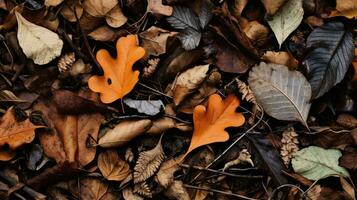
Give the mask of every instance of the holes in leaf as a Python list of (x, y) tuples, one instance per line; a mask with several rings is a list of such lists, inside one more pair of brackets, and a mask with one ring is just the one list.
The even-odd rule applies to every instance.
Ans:
[(109, 77), (107, 80), (108, 85), (111, 85), (112, 83), (111, 79)]

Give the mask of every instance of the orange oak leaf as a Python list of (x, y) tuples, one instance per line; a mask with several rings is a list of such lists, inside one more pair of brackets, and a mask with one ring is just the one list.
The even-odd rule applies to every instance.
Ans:
[[(18, 122), (15, 117), (15, 111), (13, 107), (10, 107), (0, 121), (0, 160), (10, 160), (15, 154), (15, 150), (22, 145), (26, 143), (31, 143), (35, 137), (35, 129), (44, 126), (37, 126), (33, 124), (27, 119), (23, 121)], [(8, 146), (8, 150), (4, 150), (4, 145)]]
[(96, 58), (103, 69), (105, 75), (101, 76), (93, 76), (88, 80), (88, 85), (91, 90), (95, 92), (99, 92), (102, 103), (110, 103), (122, 98), (132, 90), (138, 81), (139, 71), (133, 71), (132, 67), (135, 62), (142, 58), (145, 54), (144, 48), (138, 46), (137, 43), (136, 35), (129, 35), (126, 37), (122, 37), (118, 40), (116, 45), (117, 51), (117, 58), (112, 58), (108, 51), (104, 49), (99, 50), (96, 55)]
[(201, 146), (217, 142), (223, 142), (228, 140), (229, 136), (225, 129), (225, 128), (230, 127), (237, 127), (243, 125), (245, 121), (243, 114), (235, 112), (240, 103), (239, 99), (234, 95), (230, 95), (222, 101), (221, 97), (217, 94), (214, 94), (209, 97), (207, 110), (204, 105), (199, 105), (195, 107), (193, 116), (194, 126), (194, 130), (190, 145), (188, 150), (185, 155), (185, 156), (195, 149)]

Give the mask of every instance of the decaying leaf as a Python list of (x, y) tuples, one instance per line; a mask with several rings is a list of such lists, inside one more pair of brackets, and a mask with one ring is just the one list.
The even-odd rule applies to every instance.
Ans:
[(339, 150), (333, 149), (325, 149), (315, 146), (311, 146), (300, 150), (293, 155), (292, 164), (294, 171), (299, 174), (307, 178), (312, 180), (316, 180), (330, 176), (335, 175), (343, 176), (344, 177), (348, 177), (349, 175), (348, 171), (338, 165), (338, 161), (342, 154)]
[(156, 115), (162, 111), (164, 107), (164, 105), (162, 101), (160, 100), (134, 100), (129, 98), (125, 98), (124, 101), (125, 104), (134, 109), (135, 109), (140, 113), (141, 113), (152, 116)]
[(196, 89), (204, 80), (209, 69), (209, 64), (205, 65), (200, 65), (193, 68), (189, 69), (182, 73), (177, 77), (177, 79), (172, 87), (173, 96), (173, 100), (176, 106), (180, 104), (182, 100)]
[(27, 57), (33, 60), (35, 64), (43, 65), (48, 63), (60, 55), (62, 50), (63, 45), (62, 41), (57, 34), (47, 29), (40, 26), (34, 24), (30, 22), (23, 17), (17, 12), (15, 12), (18, 24), (18, 32), (17, 34), (19, 43), (24, 53)]
[(147, 8), (147, 12), (150, 12), (155, 14), (159, 14), (167, 16), (171, 16), (173, 12), (173, 8), (170, 6), (164, 5), (162, 4), (162, 0), (147, 0), (148, 5)]
[(149, 55), (158, 56), (162, 54), (166, 53), (166, 45), (168, 37), (176, 36), (177, 32), (171, 32), (155, 26), (151, 27), (145, 31), (139, 34), (139, 36), (141, 40), (141, 45), (145, 50), (148, 56)]
[(142, 134), (152, 126), (152, 124), (151, 120), (147, 119), (143, 119), (141, 120), (137, 120), (131, 121), (129, 120), (123, 121), (118, 124), (112, 129), (106, 132), (104, 136), (99, 139), (98, 145), (105, 148), (115, 147), (119, 147), (124, 145), (133, 139)]
[(113, 150), (107, 150), (99, 155), (98, 160), (98, 167), (101, 172), (103, 175), (107, 180), (120, 181), (124, 180), (129, 174), (130, 172), (129, 166), (125, 161), (120, 158), (119, 157), (117, 152)]
[(299, 63), (292, 55), (287, 52), (282, 51), (278, 52), (271, 51), (266, 51), (262, 57), (262, 60), (268, 63), (273, 63), (287, 66), (290, 69), (294, 69), (298, 68), (299, 64)]
[[(10, 107), (5, 114), (1, 119), (0, 124), (0, 161), (10, 160), (15, 154), (15, 150), (22, 145), (27, 143), (31, 143), (35, 137), (35, 129), (39, 128), (44, 126), (37, 126), (31, 123), (29, 119), (22, 121), (17, 121), (16, 119), (14, 107)], [(6, 150), (2, 147), (7, 146), (8, 150)]]
[(134, 168), (134, 176), (133, 174), (134, 183), (139, 183), (144, 181), (154, 175), (154, 174), (159, 168), (164, 158), (164, 153), (163, 151), (161, 142), (162, 136), (161, 137), (155, 148), (152, 149), (147, 151), (141, 152)]
[(86, 0), (83, 2), (83, 6), (86, 12), (90, 14), (91, 16), (100, 18), (103, 17), (105, 18), (107, 23), (112, 27), (117, 28), (121, 26), (126, 23), (127, 19), (123, 14), (120, 7), (119, 8), (119, 4), (118, 0)]
[(285, 40), (300, 24), (303, 18), (304, 12), (302, 5), (302, 0), (288, 0), (284, 5), (272, 18), (271, 20), (268, 20), (268, 23), (272, 29), (275, 35), (280, 47)]
[(307, 123), (306, 122), (309, 111), (311, 105), (310, 101), (311, 95), (311, 87), (304, 76), (299, 71), (290, 71), (286, 66), (274, 64), (268, 64), (261, 62), (259, 66), (254, 67), (249, 74), (248, 82), (258, 101), (258, 102), (268, 114), (277, 119), (289, 121), (299, 121), (307, 127)]
[[(309, 80), (312, 90), (312, 98), (314, 99), (320, 97), (343, 79), (354, 57), (354, 47), (352, 34), (350, 31), (346, 30), (343, 24), (339, 22), (330, 22), (313, 30), (307, 39), (307, 47), (312, 49), (303, 62), (307, 70), (309, 76)], [(326, 38), (331, 38), (327, 40)]]
[(194, 126), (194, 130), (189, 148), (185, 155), (186, 156), (192, 151), (197, 148), (201, 146), (217, 142), (223, 142), (229, 140), (229, 135), (224, 129), (228, 127), (237, 127), (242, 125), (245, 121), (244, 116), (240, 113), (236, 113), (235, 109), (239, 106), (240, 102), (236, 96), (231, 94), (226, 99), (222, 100), (218, 94), (214, 94), (209, 97), (207, 109), (205, 106), (199, 105), (195, 107), (193, 116)]
[(122, 37), (118, 40), (116, 45), (117, 51), (117, 58), (113, 59), (110, 54), (107, 50), (102, 49), (98, 51), (96, 57), (98, 61), (101, 65), (104, 71), (104, 76), (92, 76), (88, 81), (88, 85), (91, 90), (95, 92), (99, 92), (101, 94), (100, 96), (103, 103), (110, 103), (118, 99), (122, 98), (133, 89), (137, 81), (138, 81), (139, 71), (133, 71), (132, 67), (134, 63), (145, 55), (145, 50), (137, 45), (136, 36), (134, 35), (129, 35), (126, 37)]
[(223, 168), (223, 170), (225, 170), (231, 167), (239, 164), (245, 162), (251, 164), (251, 166), (254, 166), (254, 164), (251, 158), (251, 156), (248, 150), (246, 149), (242, 149), (244, 150), (240, 151), (238, 157), (235, 159), (226, 163)]

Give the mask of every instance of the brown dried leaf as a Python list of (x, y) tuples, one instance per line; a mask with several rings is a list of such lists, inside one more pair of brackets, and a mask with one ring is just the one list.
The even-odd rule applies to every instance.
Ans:
[(261, 0), (261, 1), (263, 4), (267, 12), (267, 14), (271, 16), (277, 13), (277, 11), (289, 0)]
[(166, 45), (168, 37), (176, 36), (177, 32), (171, 32), (160, 28), (155, 26), (151, 27), (145, 31), (139, 34), (139, 36), (141, 40), (141, 45), (145, 50), (147, 55), (159, 56), (160, 55), (166, 53)]
[[(82, 4), (78, 1), (73, 1), (69, 0), (71, 1), (65, 1), (64, 5), (63, 6), (60, 11), (62, 16), (66, 19), (71, 22), (76, 22), (77, 20), (75, 13), (76, 12), (78, 19), (81, 18), (81, 17), (83, 13), (83, 9)], [(75, 12), (73, 9), (75, 6)], [(76, 3), (75, 4), (75, 5), (72, 4)]]
[(167, 188), (174, 182), (174, 173), (180, 169), (178, 162), (180, 160), (180, 156), (179, 158), (173, 158), (162, 163), (155, 177), (155, 181), (161, 185), (162, 187)]
[(343, 155), (339, 160), (339, 165), (350, 170), (357, 170), (357, 152), (353, 152), (355, 153), (348, 153)]
[(354, 200), (356, 200), (355, 191), (354, 187), (345, 179), (346, 178), (341, 177), (340, 178), (341, 185), (345, 192)]
[(164, 195), (169, 198), (171, 199), (182, 200), (189, 200), (191, 199), (182, 181), (178, 181), (178, 179), (176, 182), (175, 180), (167, 190), (165, 190)]
[(292, 55), (287, 52), (282, 51), (280, 52), (268, 51), (260, 58), (268, 63), (273, 63), (287, 66), (290, 69), (294, 69), (298, 68), (299, 64), (299, 63)]
[(353, 116), (349, 114), (343, 113), (339, 115), (336, 121), (338, 124), (346, 128), (352, 129), (357, 128), (357, 119)]
[(161, 137), (156, 147), (150, 150), (142, 152), (140, 154), (136, 164), (134, 168), (134, 176), (133, 174), (134, 183), (137, 183), (142, 182), (154, 175), (154, 174), (159, 168), (164, 158), (164, 154), (161, 142), (162, 136)]
[(175, 105), (178, 106), (184, 98), (195, 91), (200, 85), (204, 80), (209, 69), (209, 64), (205, 65), (202, 65), (196, 66), (193, 68), (187, 70), (179, 75), (173, 85), (171, 90), (173, 93), (173, 100)]
[(268, 39), (269, 29), (265, 26), (258, 22), (259, 21), (253, 20), (255, 21), (246, 22), (248, 23), (244, 24), (243, 29), (244, 32), (251, 41), (254, 46), (260, 46), (264, 45), (267, 41)]
[(120, 181), (124, 180), (130, 173), (130, 168), (128, 164), (118, 156), (117, 152), (113, 150), (107, 150), (99, 155), (98, 158), (98, 167), (101, 172), (103, 175), (107, 180)]
[[(15, 154), (14, 150), (27, 143), (31, 143), (35, 137), (35, 129), (39, 128), (44, 126), (37, 126), (31, 123), (29, 119), (24, 120), (19, 122), (16, 119), (14, 107), (10, 107), (6, 112), (0, 121), (0, 161), (10, 160)], [(3, 145), (7, 145), (9, 150), (8, 151), (1, 147), (5, 146)]]
[(104, 136), (99, 139), (98, 145), (105, 148), (115, 147), (119, 147), (124, 145), (133, 139), (142, 134), (152, 126), (152, 124), (151, 120), (147, 119), (143, 119), (141, 120), (133, 121), (129, 120), (123, 121), (118, 124), (112, 129), (106, 132)]
[(106, 42), (107, 41), (113, 41), (113, 42), (119, 37), (124, 35), (123, 32), (124, 31), (117, 31), (105, 25), (106, 26), (101, 26), (97, 28), (88, 34), (88, 36), (94, 39), (94, 40)]
[(119, 198), (118, 197), (115, 193), (110, 191), (108, 184), (100, 180), (99, 179), (86, 177), (86, 178), (80, 180), (79, 185), (80, 183), (80, 187), (78, 187), (78, 183), (77, 181), (73, 181), (70, 187), (71, 193), (77, 197), (77, 199), (90, 200), (116, 200)]
[(147, 12), (150, 12), (155, 14), (159, 14), (167, 16), (171, 16), (173, 12), (173, 8), (171, 6), (167, 6), (162, 4), (162, 0), (147, 0), (148, 5), (147, 8)]
[(130, 187), (125, 187), (122, 192), (123, 196), (124, 199), (127, 200), (144, 200), (144, 198), (139, 195), (134, 193), (132, 188)]
[(134, 193), (136, 193), (140, 195), (141, 196), (149, 198), (152, 198), (153, 196), (152, 192), (147, 183), (144, 181), (145, 182), (138, 183), (134, 185)]
[(45, 3), (44, 3), (46, 7), (51, 7), (49, 6), (55, 7), (62, 3), (64, 0), (45, 0)]

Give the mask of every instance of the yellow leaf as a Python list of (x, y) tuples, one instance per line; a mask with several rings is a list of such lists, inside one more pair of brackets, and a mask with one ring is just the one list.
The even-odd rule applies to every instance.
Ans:
[(196, 106), (194, 110), (193, 118), (194, 124), (194, 130), (190, 145), (188, 150), (185, 155), (185, 156), (195, 149), (201, 146), (217, 142), (223, 142), (228, 140), (229, 136), (225, 129), (225, 128), (230, 127), (238, 127), (244, 124), (245, 120), (244, 116), (240, 113), (234, 112), (240, 103), (239, 99), (234, 95), (229, 95), (223, 102), (221, 98), (218, 94), (214, 94), (209, 97), (208, 106), (207, 108), (201, 105)]
[(88, 85), (91, 90), (95, 92), (99, 92), (102, 103), (111, 103), (118, 99), (122, 98), (132, 90), (138, 81), (139, 71), (133, 71), (132, 68), (133, 64), (145, 55), (145, 50), (137, 45), (136, 36), (134, 35), (129, 35), (126, 37), (121, 37), (118, 41), (116, 46), (117, 50), (117, 58), (112, 58), (108, 51), (103, 49), (98, 51), (96, 57), (102, 68), (103, 68), (104, 74), (103, 76), (93, 76), (88, 80)]

